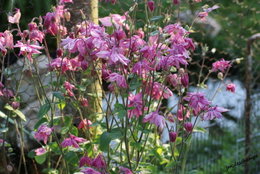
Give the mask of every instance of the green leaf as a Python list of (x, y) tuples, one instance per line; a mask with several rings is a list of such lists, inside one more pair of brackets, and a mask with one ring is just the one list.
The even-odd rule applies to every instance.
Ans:
[(63, 135), (67, 133), (68, 132), (70, 128), (68, 127), (62, 127), (61, 131), (61, 135), (62, 133)]
[(38, 164), (43, 164), (45, 162), (46, 158), (46, 152), (45, 154), (37, 156), (35, 156), (35, 159)]
[(76, 136), (78, 136), (78, 129), (74, 126), (72, 126), (70, 132), (72, 134)]
[(193, 130), (193, 132), (197, 132), (206, 133), (207, 131), (207, 130), (201, 127), (195, 127)]
[(123, 135), (123, 133), (120, 128), (115, 128), (117, 129), (112, 129), (111, 132), (104, 132), (100, 137), (100, 150), (105, 152), (108, 151), (110, 142), (115, 139), (120, 139)]
[(3, 118), (7, 118), (7, 115), (1, 111), (0, 112), (0, 117)]
[(69, 163), (67, 164), (73, 163), (77, 163), (78, 159), (77, 154), (75, 152), (69, 151), (71, 152), (67, 152), (65, 155), (65, 160)]
[(49, 103), (45, 103), (45, 104), (41, 106), (37, 116), (38, 118), (42, 118), (43, 116), (47, 114), (51, 107)]
[(115, 105), (115, 109), (114, 109), (119, 118), (124, 118), (125, 117), (127, 113), (126, 114), (126, 110), (123, 104), (116, 103)]
[(53, 92), (53, 96), (59, 99), (60, 100), (65, 100), (65, 98), (62, 94), (61, 92)]
[(163, 17), (162, 15), (159, 16), (155, 16), (150, 19), (150, 21), (156, 21), (164, 18)]
[(13, 112), (17, 115), (23, 120), (26, 121), (26, 117), (25, 116), (21, 111), (17, 109), (13, 109), (10, 105), (5, 105), (5, 109), (9, 110)]

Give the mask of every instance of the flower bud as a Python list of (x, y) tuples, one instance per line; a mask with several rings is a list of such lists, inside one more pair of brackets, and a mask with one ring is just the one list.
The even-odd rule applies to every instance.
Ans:
[(192, 132), (193, 126), (191, 122), (186, 122), (188, 123), (184, 123), (184, 127), (187, 132)]
[(62, 57), (63, 55), (63, 50), (61, 49), (59, 49), (56, 51), (57, 57)]
[(155, 4), (154, 1), (150, 0), (147, 2), (147, 5), (150, 11), (153, 12), (155, 8)]
[(67, 22), (69, 22), (71, 18), (71, 15), (69, 11), (66, 11), (64, 14), (64, 16)]
[(223, 80), (223, 73), (221, 72), (219, 72), (217, 76), (220, 80)]
[(17, 109), (20, 107), (20, 103), (15, 101), (11, 103), (11, 106), (14, 107), (12, 108), (16, 110)]
[(172, 1), (174, 5), (179, 5), (180, 4), (180, 0), (174, 0)]
[(175, 142), (177, 137), (177, 133), (175, 132), (169, 132), (169, 138), (170, 142)]
[(235, 86), (236, 88), (235, 84), (231, 83), (226, 86), (226, 90), (231, 92), (234, 93), (235, 91)]

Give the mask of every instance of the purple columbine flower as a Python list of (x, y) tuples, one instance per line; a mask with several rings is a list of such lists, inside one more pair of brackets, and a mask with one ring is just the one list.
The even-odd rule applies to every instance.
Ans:
[(37, 139), (39, 141), (43, 140), (44, 144), (46, 144), (48, 139), (51, 134), (53, 130), (53, 128), (49, 128), (47, 125), (43, 124), (38, 128), (38, 129), (36, 133), (34, 135), (35, 139)]
[(208, 108), (207, 112), (203, 115), (202, 119), (205, 120), (212, 120), (216, 118), (222, 118), (222, 114), (220, 113), (225, 112), (229, 111), (228, 110), (224, 108), (216, 106), (214, 107), (212, 107)]

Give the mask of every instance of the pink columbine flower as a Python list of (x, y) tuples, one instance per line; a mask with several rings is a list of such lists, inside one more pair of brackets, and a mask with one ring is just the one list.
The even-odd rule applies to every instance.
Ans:
[[(128, 107), (134, 107), (134, 109), (132, 109), (128, 110), (128, 114), (129, 118), (133, 118), (131, 117), (134, 116), (138, 117), (142, 115), (143, 113), (143, 105), (142, 94), (141, 92), (135, 95), (131, 94), (130, 94), (128, 98), (130, 103), (129, 103)], [(146, 106), (144, 109), (145, 110), (147, 110)]]
[(185, 98), (184, 96), (184, 100), (188, 101), (189, 102), (189, 106), (195, 111), (196, 115), (202, 110), (206, 108), (207, 108), (210, 103), (205, 97), (203, 93), (197, 92), (190, 92), (190, 94), (189, 92)]
[(152, 67), (151, 69), (149, 62), (147, 60), (143, 59), (144, 60), (139, 61), (136, 63), (134, 65), (132, 69), (132, 72), (137, 74), (141, 77), (146, 77), (146, 76), (148, 73), (149, 72), (154, 69)]
[(133, 173), (130, 169), (123, 167), (119, 167), (120, 171), (120, 174), (133, 174)]
[(89, 105), (88, 102), (87, 98), (82, 97), (82, 98), (79, 99), (80, 103), (83, 107), (87, 107)]
[(73, 3), (73, 0), (60, 0), (60, 4), (69, 3)]
[(90, 120), (84, 119), (82, 120), (81, 121), (79, 125), (78, 124), (78, 129), (83, 129), (83, 128), (87, 129), (92, 128), (89, 126), (93, 124), (92, 123)]
[(74, 85), (66, 81), (64, 83), (64, 87), (66, 90), (68, 95), (72, 97), (73, 95), (74, 97), (74, 94), (72, 90), (76, 87)]
[(112, 15), (103, 18), (99, 18), (99, 20), (103, 26), (108, 27), (109, 27), (115, 26), (116, 29), (122, 29), (123, 26), (126, 26), (125, 22), (126, 20), (126, 16), (121, 16), (117, 14), (110, 14)]
[(11, 32), (7, 30), (4, 33), (0, 32), (0, 51), (5, 55), (7, 51), (6, 47), (7, 48), (12, 49), (13, 47), (13, 36)]
[(165, 118), (161, 115), (158, 114), (158, 111), (154, 111), (156, 112), (152, 112), (147, 115), (143, 118), (143, 121), (144, 123), (149, 122), (152, 124), (154, 124), (160, 128), (160, 130), (164, 130), (163, 129), (165, 126)]
[(149, 95), (151, 95), (152, 98), (158, 100), (161, 98), (163, 98), (167, 99), (172, 96), (173, 96), (173, 94), (171, 90), (162, 84), (157, 82), (153, 82), (148, 84), (145, 92)]
[(147, 3), (147, 5), (150, 11), (153, 12), (155, 9), (155, 4), (153, 0), (149, 0)]
[(28, 43), (25, 44), (19, 41), (18, 41), (14, 47), (19, 48), (20, 48), (20, 52), (19, 55), (21, 55), (26, 56), (32, 63), (32, 55), (35, 54), (40, 54), (41, 52), (39, 50), (44, 48), (42, 47), (41, 46)]
[(217, 61), (212, 64), (212, 71), (214, 72), (219, 71), (224, 72), (227, 68), (231, 67), (231, 65), (230, 61), (225, 61), (223, 58), (219, 61)]
[(191, 131), (192, 133), (193, 127), (193, 126), (191, 122), (186, 122), (185, 124), (184, 122), (184, 127), (186, 131), (190, 133)]
[(91, 166), (92, 160), (91, 158), (87, 156), (83, 156), (82, 158), (81, 156), (79, 163), (79, 167), (81, 167), (85, 165), (87, 166)]
[(231, 92), (234, 93), (235, 91), (236, 85), (232, 83), (226, 85), (226, 90)]
[(208, 13), (214, 10), (219, 8), (219, 6), (218, 5), (214, 5), (214, 6), (209, 8), (203, 9), (203, 12), (200, 12), (198, 15), (199, 18), (203, 21), (205, 21), (207, 16), (208, 16)]
[(36, 133), (34, 135), (35, 139), (37, 139), (39, 141), (43, 140), (44, 144), (46, 144), (49, 137), (53, 131), (53, 128), (49, 128), (47, 125), (43, 124), (38, 128), (38, 129)]
[(173, 0), (173, 2), (172, 0), (173, 4), (177, 5), (180, 4), (180, 0)]
[(106, 163), (103, 156), (100, 154), (96, 157), (96, 158), (92, 160), (91, 166), (97, 168), (97, 169), (106, 168)]
[(216, 118), (222, 118), (222, 114), (220, 113), (225, 112), (229, 111), (228, 110), (224, 108), (216, 106), (214, 107), (212, 107), (208, 108), (207, 112), (202, 116), (202, 119), (205, 120), (212, 120)]
[(108, 81), (110, 82), (114, 82), (116, 83), (118, 87), (125, 88), (129, 87), (128, 86), (124, 77), (124, 76), (121, 75), (117, 73), (111, 73), (109, 76)]
[(71, 134), (70, 133), (70, 137), (65, 139), (61, 144), (62, 147), (64, 148), (70, 146), (74, 147), (75, 148), (79, 148), (79, 144), (77, 143), (82, 143), (86, 141), (84, 138), (82, 138), (75, 136)]
[(3, 96), (9, 99), (13, 97), (14, 97), (14, 93), (9, 89), (5, 88), (2, 90), (0, 90), (0, 94), (1, 92), (0, 96)]
[(169, 141), (171, 142), (175, 142), (177, 137), (177, 133), (175, 132), (169, 132)]
[(35, 155), (38, 156), (45, 154), (47, 152), (45, 148), (38, 148), (33, 151), (37, 154)]
[(21, 15), (20, 9), (16, 9), (16, 14), (15, 12), (14, 16), (8, 16), (8, 22), (14, 24), (19, 24), (20, 19)]
[(197, 3), (199, 2), (202, 2), (202, 0), (192, 0)]
[(88, 168), (84, 168), (79, 171), (83, 173), (86, 174), (101, 174), (101, 173), (97, 171), (92, 168), (86, 167)]
[(189, 77), (188, 73), (185, 73), (181, 75), (181, 82), (184, 87), (187, 88), (189, 84)]
[(177, 112), (177, 116), (178, 120), (180, 120), (181, 121), (186, 119), (190, 117), (190, 112), (187, 108), (182, 105), (179, 105), (178, 111)]
[(108, 59), (111, 64), (115, 64), (119, 62), (124, 65), (126, 65), (131, 61), (123, 55), (123, 50), (121, 48), (113, 47), (111, 50), (107, 51), (101, 51), (97, 53), (96, 54), (97, 57), (106, 59), (107, 61)]

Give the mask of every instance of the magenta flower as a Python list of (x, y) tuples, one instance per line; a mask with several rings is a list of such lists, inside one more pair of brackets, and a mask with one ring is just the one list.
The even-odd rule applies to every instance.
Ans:
[(88, 167), (86, 168), (81, 169), (80, 173), (81, 172), (85, 174), (101, 174), (101, 173), (91, 168)]
[(11, 105), (13, 108), (14, 109), (18, 109), (20, 107), (20, 103), (16, 101), (13, 101), (11, 104)]
[(132, 72), (137, 74), (141, 77), (146, 77), (146, 76), (148, 73), (149, 72), (154, 69), (152, 67), (151, 69), (149, 62), (146, 60), (144, 59), (140, 61), (135, 64), (134, 65), (132, 71)]
[(173, 94), (171, 90), (165, 86), (160, 83), (156, 82), (153, 83), (151, 82), (147, 85), (146, 90), (146, 94), (151, 95), (152, 98), (158, 100), (162, 97), (163, 98), (167, 99), (172, 96), (173, 96)]
[(189, 77), (188, 73), (185, 73), (181, 75), (181, 82), (184, 87), (187, 88), (189, 84)]
[(20, 9), (16, 9), (16, 14), (15, 12), (14, 16), (8, 16), (8, 22), (14, 24), (19, 24), (20, 19), (21, 15)]
[(212, 107), (208, 108), (207, 112), (202, 116), (202, 119), (205, 120), (212, 120), (216, 118), (222, 118), (222, 114), (220, 113), (225, 112), (229, 111), (228, 110), (224, 108), (216, 106), (214, 107)]
[(20, 52), (19, 55), (21, 55), (26, 56), (32, 63), (32, 55), (35, 54), (40, 54), (41, 52), (39, 50), (44, 48), (42, 47), (41, 46), (28, 43), (25, 44), (19, 41), (14, 46), (14, 47), (19, 48), (20, 48)]
[(217, 61), (212, 64), (213, 68), (212, 66), (212, 71), (214, 72), (219, 71), (224, 72), (227, 68), (231, 67), (230, 61), (225, 61), (223, 58), (219, 61)]
[(153, 0), (149, 0), (147, 3), (147, 5), (150, 11), (153, 12), (155, 9), (155, 4)]
[(177, 112), (177, 116), (178, 120), (180, 120), (181, 121), (186, 119), (190, 117), (190, 112), (187, 108), (182, 105), (179, 105), (178, 111)]
[(175, 142), (177, 137), (177, 133), (175, 132), (169, 132), (169, 138), (170, 142)]
[(92, 160), (91, 166), (96, 168), (99, 169), (106, 168), (106, 163), (103, 156), (100, 154), (96, 157), (96, 158)]
[(5, 55), (7, 51), (6, 48), (12, 49), (13, 47), (13, 36), (10, 31), (6, 30), (4, 33), (0, 32), (0, 51)]
[(193, 109), (196, 114), (197, 114), (202, 110), (207, 108), (210, 103), (205, 97), (203, 93), (197, 92), (190, 92), (190, 94), (189, 92), (185, 98), (184, 96), (184, 100), (188, 101), (189, 102), (189, 106)]
[(48, 140), (49, 137), (53, 131), (53, 128), (49, 128), (47, 125), (43, 124), (38, 128), (38, 129), (36, 133), (34, 135), (35, 139), (37, 139), (39, 141), (43, 140), (44, 144), (46, 144)]
[(65, 88), (68, 95), (72, 97), (74, 96), (73, 89), (76, 87), (74, 85), (69, 83), (70, 82), (65, 81), (64, 84), (64, 88)]
[(82, 128), (88, 129), (91, 127), (89, 126), (93, 124), (92, 123), (90, 120), (84, 119), (85, 120), (81, 120), (80, 124), (78, 125), (78, 129), (84, 129)]
[(152, 112), (144, 117), (143, 120), (144, 123), (149, 122), (152, 124), (154, 124), (160, 128), (161, 131), (165, 126), (165, 118), (161, 115), (158, 114), (158, 111), (154, 111), (156, 112)]
[(111, 14), (110, 16), (102, 18), (99, 18), (99, 20), (103, 26), (108, 27), (116, 26), (114, 27), (117, 29), (122, 29), (123, 26), (126, 26), (125, 22), (126, 20), (126, 16), (121, 16), (117, 14)]
[(61, 144), (62, 147), (64, 148), (70, 146), (74, 147), (75, 148), (79, 148), (79, 144), (77, 143), (82, 143), (86, 141), (84, 138), (77, 137), (71, 134), (70, 133), (70, 137), (65, 139)]
[(91, 166), (92, 160), (91, 158), (87, 156), (82, 156), (84, 157), (80, 158), (79, 165), (79, 167), (81, 167), (85, 165), (87, 166)]
[(180, 76), (179, 78), (177, 74), (171, 74), (167, 76), (167, 81), (174, 87), (175, 87), (181, 83), (181, 81)]
[(235, 91), (236, 85), (232, 83), (231, 83), (227, 85), (226, 86), (226, 90), (234, 93)]
[(96, 54), (96, 56), (100, 58), (104, 58), (110, 62), (111, 64), (115, 64), (119, 62), (123, 64), (124, 65), (126, 65), (131, 61), (123, 55), (123, 50), (120, 48), (113, 47), (110, 51), (101, 51)]
[(180, 0), (173, 0), (173, 2), (172, 0), (173, 4), (177, 5), (180, 4)]
[(69, 70), (73, 70), (73, 68), (71, 64), (70, 60), (65, 57), (66, 58), (62, 58), (58, 57), (58, 58), (52, 60), (52, 61), (49, 66), (50, 66), (50, 69), (53, 70), (59, 70), (61, 67), (61, 72), (64, 73)]
[(60, 4), (69, 3), (73, 3), (73, 0), (60, 0)]
[[(130, 94), (128, 98), (130, 102), (128, 106), (128, 107), (132, 107), (135, 109), (132, 109), (128, 110), (128, 114), (129, 118), (133, 118), (131, 117), (134, 116), (138, 117), (142, 115), (143, 113), (143, 107), (142, 94), (141, 92), (135, 95), (131, 94)], [(145, 110), (147, 110), (146, 106), (144, 109)]]
[(184, 127), (186, 131), (190, 133), (191, 131), (192, 133), (193, 127), (193, 126), (191, 122), (186, 122), (185, 124), (184, 122)]
[(130, 169), (123, 167), (119, 167), (120, 171), (120, 174), (133, 174), (133, 173)]
[(34, 151), (36, 154), (36, 156), (39, 156), (45, 154), (47, 152), (45, 148), (38, 148)]
[(125, 88), (129, 87), (128, 86), (124, 77), (124, 76), (121, 75), (117, 73), (111, 73), (109, 76), (108, 81), (110, 82), (114, 82), (116, 83), (118, 87)]

